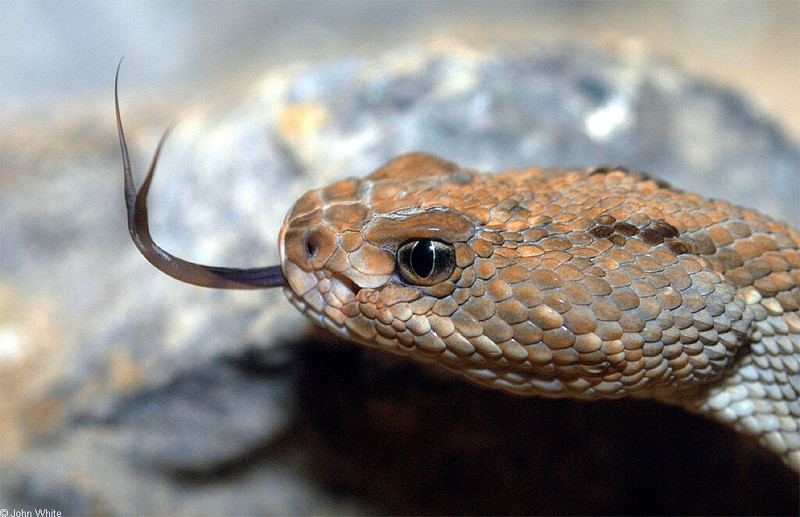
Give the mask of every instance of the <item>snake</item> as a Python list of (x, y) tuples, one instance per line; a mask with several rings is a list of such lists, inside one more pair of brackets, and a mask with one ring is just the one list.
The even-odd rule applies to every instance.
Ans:
[(286, 215), (278, 240), (281, 265), (246, 269), (209, 266), (182, 260), (159, 247), (150, 236), (146, 198), (168, 129), (160, 140), (141, 188), (135, 187), (119, 110), (118, 69), (115, 84), (115, 110), (122, 157), (129, 234), (141, 254), (158, 269), (180, 281), (204, 287), (242, 289), (282, 287), (287, 299), (314, 323), (347, 340), (443, 367), (476, 384), (522, 396), (563, 397), (590, 400), (630, 397), (656, 399), (720, 421), (754, 437), (796, 471), (800, 471), (800, 232), (758, 212), (670, 187), (661, 180), (621, 166), (570, 170), (531, 168), (495, 174), (481, 173), (426, 153), (411, 153), (396, 157), (364, 178), (348, 178), (303, 194)]

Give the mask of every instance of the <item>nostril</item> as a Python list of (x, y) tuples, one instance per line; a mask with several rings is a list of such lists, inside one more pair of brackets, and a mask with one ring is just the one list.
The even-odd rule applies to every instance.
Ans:
[(306, 235), (305, 240), (305, 247), (308, 258), (314, 258), (319, 250), (318, 236), (312, 233)]
[(295, 233), (287, 234), (287, 256), (307, 271), (314, 269), (319, 269), (323, 267), (335, 251), (337, 244), (337, 234), (332, 230), (324, 226), (319, 226), (307, 229), (298, 229)]

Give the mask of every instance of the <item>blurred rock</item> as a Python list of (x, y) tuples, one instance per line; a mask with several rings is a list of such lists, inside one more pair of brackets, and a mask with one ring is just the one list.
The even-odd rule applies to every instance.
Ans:
[[(681, 411), (641, 400), (594, 404), (514, 398), (476, 388), (393, 357), (335, 342), (306, 322), (277, 292), (217, 292), (180, 284), (154, 270), (132, 247), (125, 228), (120, 161), (108, 110), (96, 126), (104, 131), (96, 152), (30, 162), (22, 137), (6, 149), (0, 242), (2, 265), (0, 357), (2, 482), (0, 508), (60, 508), (64, 514), (107, 513), (113, 514), (590, 513), (798, 513), (797, 475), (748, 439)], [(401, 49), (374, 60), (355, 58), (267, 73), (250, 98), (222, 119), (199, 110), (183, 116), (164, 152), (151, 194), (151, 225), (156, 241), (172, 253), (202, 263), (244, 267), (278, 263), (276, 237), (286, 211), (303, 192), (346, 176), (363, 176), (397, 154), (416, 150), (434, 153), (468, 167), (495, 172), (532, 165), (570, 167), (625, 165), (653, 174), (680, 188), (750, 206), (797, 226), (800, 221), (800, 150), (744, 98), (684, 74), (671, 65), (640, 54), (603, 53), (574, 47), (545, 48), (533, 55), (483, 53), (448, 43), (428, 48)], [(123, 116), (139, 180), (162, 128), (145, 128), (127, 103), (124, 65), (120, 90)]]

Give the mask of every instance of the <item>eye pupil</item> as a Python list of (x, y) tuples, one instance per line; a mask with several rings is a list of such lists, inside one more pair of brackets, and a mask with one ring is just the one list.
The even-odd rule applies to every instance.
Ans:
[(429, 286), (446, 280), (451, 276), (456, 266), (454, 244), (426, 238), (422, 238), (408, 241), (398, 247), (396, 256), (398, 272), (404, 281), (413, 285), (422, 285)]
[(436, 257), (436, 250), (432, 241), (428, 239), (421, 239), (415, 243), (410, 255), (410, 265), (413, 271), (421, 278), (428, 278), (433, 271)]

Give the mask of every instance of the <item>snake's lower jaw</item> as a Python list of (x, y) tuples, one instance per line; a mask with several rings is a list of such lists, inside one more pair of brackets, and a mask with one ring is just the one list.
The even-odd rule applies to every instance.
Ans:
[(289, 286), (283, 290), (287, 297), (298, 309), (318, 324), (329, 329), (338, 334), (342, 334), (344, 330), (343, 324), (346, 318), (342, 310), (343, 307), (354, 299), (357, 288), (354, 284), (325, 270), (304, 271), (292, 261), (283, 259), (282, 267)]
[[(367, 286), (361, 286), (348, 276), (323, 269), (319, 270), (305, 271), (290, 260), (284, 260), (282, 266), (288, 285), (284, 290), (288, 300), (307, 317), (317, 325), (340, 337), (392, 351), (397, 348), (397, 343), (381, 337), (376, 329), (375, 320), (362, 312), (360, 307), (375, 291)], [(379, 281), (385, 284), (390, 279), (370, 277), (368, 281)], [(354, 276), (358, 279), (357, 271)]]

